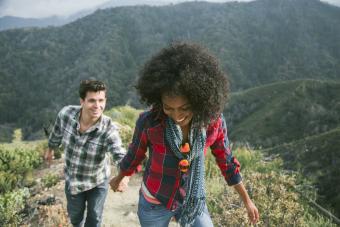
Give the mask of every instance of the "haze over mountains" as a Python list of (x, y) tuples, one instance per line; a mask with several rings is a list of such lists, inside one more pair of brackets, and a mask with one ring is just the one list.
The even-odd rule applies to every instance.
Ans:
[(97, 10), (121, 6), (144, 5), (152, 5), (157, 6), (169, 4), (177, 1), (169, 1), (145, 0), (141, 1), (131, 0), (126, 0), (122, 1), (112, 0), (99, 5), (88, 9), (80, 10), (70, 15), (55, 15), (47, 17), (38, 17), (32, 16), (32, 18), (28, 17), (24, 17), (14, 16), (7, 15), (0, 17), (0, 31), (10, 29), (30, 27), (38, 27), (57, 26), (61, 26), (72, 22), (78, 19), (91, 14)]
[[(91, 14), (97, 10), (102, 9), (122, 6), (145, 5), (158, 6), (171, 4), (175, 4), (185, 2), (184, 0), (142, 0), (138, 1), (134, 0), (113, 0), (100, 4), (93, 2), (91, 7), (87, 6), (83, 3), (79, 3), (79, 9), (74, 8), (77, 4), (72, 3), (73, 8), (72, 13), (60, 12), (52, 6), (48, 7), (49, 4), (57, 4), (50, 1), (45, 3), (41, 3), (33, 2), (31, 3), (27, 1), (26, 4), (39, 4), (40, 9), (38, 15), (36, 11), (30, 13), (31, 7), (25, 7), (24, 15), (22, 15), (23, 11), (18, 9), (18, 3), (5, 1), (2, 6), (0, 2), (0, 31), (3, 30), (19, 28), (30, 27), (38, 27), (57, 26), (61, 26), (74, 21), (78, 19)], [(340, 0), (321, 0), (333, 5), (340, 6)], [(232, 0), (208, 0), (206, 1), (219, 2), (227, 2)], [(16, 9), (13, 13), (13, 10), (8, 12), (6, 4), (11, 5), (7, 7)], [(67, 8), (62, 6), (62, 2), (59, 2), (60, 6), (57, 7), (60, 9)], [(238, 0), (238, 2), (249, 1), (253, 1), (251, 0)], [(44, 4), (48, 9), (44, 10), (42, 9)], [(54, 12), (50, 12), (53, 8)], [(188, 1), (195, 1), (193, 0), (185, 0)], [(6, 8), (1, 10), (1, 7)]]
[(158, 6), (170, 4), (180, 2), (177, 0), (164, 0), (160, 1), (154, 0), (145, 0), (141, 1), (131, 0), (122, 0), (124, 1), (116, 0), (112, 0), (87, 9), (79, 10), (75, 12), (70, 15), (60, 15), (58, 14), (46, 17), (42, 17), (35, 15), (30, 16), (32, 17), (9, 16), (11, 15), (0, 16), (0, 31), (10, 29), (30, 27), (40, 27), (57, 26), (61, 26), (72, 22), (83, 17), (91, 14), (97, 10), (122, 6), (145, 5)]

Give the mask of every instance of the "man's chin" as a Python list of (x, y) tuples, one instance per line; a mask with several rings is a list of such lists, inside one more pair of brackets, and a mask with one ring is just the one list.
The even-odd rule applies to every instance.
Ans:
[(102, 113), (93, 113), (92, 116), (94, 118), (99, 118), (100, 117)]

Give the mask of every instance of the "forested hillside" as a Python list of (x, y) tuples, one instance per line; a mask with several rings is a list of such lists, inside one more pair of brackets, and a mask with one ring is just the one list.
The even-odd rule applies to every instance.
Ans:
[(339, 153), (340, 147), (340, 83), (336, 82), (312, 80), (298, 80), (292, 81), (279, 82), (254, 88), (240, 92), (235, 93), (231, 96), (229, 105), (224, 112), (228, 123), (230, 140), (235, 143), (248, 144), (255, 147), (264, 149), (267, 155), (279, 154), (284, 161), (285, 169), (297, 171), (303, 176), (304, 180), (309, 180), (317, 189), (317, 201), (340, 216), (340, 199), (338, 195), (339, 187), (340, 177), (339, 171), (340, 157)]
[(233, 91), (240, 90), (273, 82), (302, 78), (326, 79), (339, 80), (340, 67), (340, 8), (313, 0), (260, 0), (243, 4), (234, 2), (220, 4), (216, 3), (194, 2), (158, 7), (145, 6), (121, 7), (98, 11), (73, 23), (57, 28), (12, 30), (0, 32), (0, 124), (11, 124), (23, 129), (24, 138), (29, 139), (41, 137), (41, 128), (53, 120), (56, 112), (62, 105), (78, 102), (77, 91), (79, 80), (91, 77), (101, 79), (109, 84), (109, 107), (127, 103), (137, 107), (138, 101), (134, 93), (133, 84), (140, 67), (151, 55), (171, 41), (178, 40), (189, 40), (202, 43), (218, 56), (223, 67), (229, 74)]
[(275, 83), (254, 88), (240, 92), (233, 93), (229, 103), (225, 111), (225, 115), (229, 124), (230, 132), (230, 136), (233, 141), (245, 142), (249, 142), (252, 146), (266, 148), (302, 139), (306, 137), (323, 133), (336, 128), (340, 126), (340, 83), (336, 82), (313, 80), (295, 80)]

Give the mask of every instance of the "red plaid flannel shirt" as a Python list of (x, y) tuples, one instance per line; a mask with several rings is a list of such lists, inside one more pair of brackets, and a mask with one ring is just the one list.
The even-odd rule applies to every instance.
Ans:
[[(179, 160), (170, 149), (165, 140), (165, 115), (159, 117), (156, 111), (151, 110), (142, 113), (137, 121), (133, 137), (132, 142), (129, 146), (128, 152), (120, 164), (122, 175), (129, 176), (136, 172), (136, 168), (145, 159), (147, 150), (149, 150), (149, 157), (146, 164), (143, 180), (149, 192), (169, 209), (172, 209), (174, 202), (180, 200), (179, 190), (181, 178), (181, 173), (178, 167)], [(240, 166), (239, 162), (232, 156), (227, 135), (227, 130), (224, 118), (220, 117), (207, 127), (207, 135), (206, 144), (204, 152), (206, 154), (207, 148), (210, 147), (213, 155), (215, 156), (216, 162), (229, 186), (237, 184), (242, 180), (239, 172)]]

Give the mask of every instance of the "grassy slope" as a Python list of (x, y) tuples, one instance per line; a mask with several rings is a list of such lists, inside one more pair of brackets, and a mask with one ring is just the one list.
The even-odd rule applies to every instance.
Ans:
[(340, 83), (329, 81), (305, 80), (297, 80), (273, 84), (255, 88), (239, 93), (233, 94), (229, 105), (225, 112), (230, 131), (230, 137), (233, 142), (247, 142), (251, 145), (264, 148), (266, 152), (271, 154), (276, 153), (281, 154), (286, 168), (300, 170), (304, 176), (311, 180), (317, 185), (318, 191), (318, 198), (325, 206), (332, 207), (337, 215), (340, 216), (340, 197), (338, 194), (340, 187), (336, 182), (340, 182), (340, 171), (338, 167), (340, 163), (340, 157), (339, 153), (340, 147)]
[(246, 141), (255, 146), (270, 147), (283, 143), (285, 143), (304, 138), (304, 137), (318, 134), (336, 128), (340, 121), (340, 83), (328, 81), (306, 80), (297, 80), (293, 81), (282, 82), (250, 89), (243, 92), (233, 94), (231, 100), (225, 112), (230, 131), (230, 138), (234, 141)]
[[(337, 226), (330, 220), (320, 215), (319, 211), (310, 206), (296, 191), (294, 188), (298, 183), (299, 176), (295, 174), (289, 174), (283, 171), (282, 164), (282, 160), (278, 158), (271, 161), (265, 161), (262, 152), (242, 147), (234, 150), (234, 153), (241, 162), (243, 181), (250, 195), (260, 212), (261, 216), (259, 226), (329, 226)], [(249, 224), (245, 209), (241, 202), (239, 197), (232, 187), (226, 187), (219, 171), (216, 166), (215, 162), (212, 155), (208, 153), (206, 163), (207, 203), (215, 226), (225, 226), (228, 222), (227, 226), (248, 226)], [(308, 196), (315, 194), (314, 189), (302, 187), (304, 195)]]
[(340, 182), (340, 171), (339, 167), (340, 163), (340, 155), (339, 151), (340, 147), (340, 127), (332, 130), (318, 135), (307, 137), (303, 139), (264, 150), (266, 152), (270, 154), (280, 154), (285, 161), (286, 168), (288, 168), (301, 171), (304, 176), (312, 180), (317, 185), (319, 196), (319, 200), (326, 206), (332, 207), (337, 215), (340, 216), (340, 197), (338, 192), (340, 191), (340, 185), (335, 182)]

